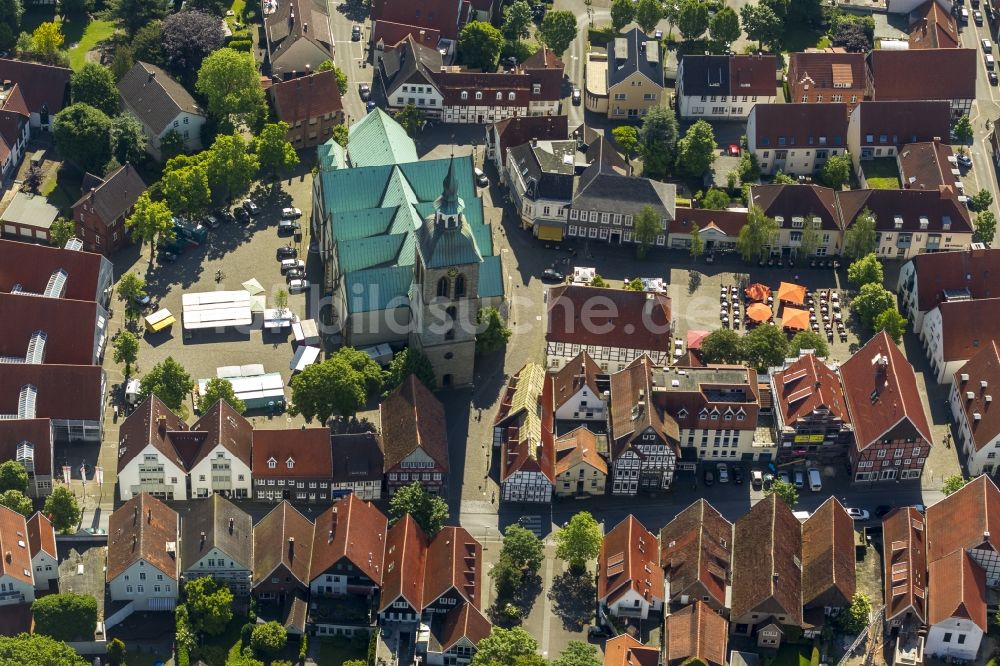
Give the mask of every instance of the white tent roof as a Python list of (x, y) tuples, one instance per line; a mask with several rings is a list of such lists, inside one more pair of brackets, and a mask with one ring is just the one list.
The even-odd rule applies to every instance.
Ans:
[(241, 290), (182, 294), (183, 326), (185, 330), (239, 326), (248, 326), (252, 324), (249, 292)]

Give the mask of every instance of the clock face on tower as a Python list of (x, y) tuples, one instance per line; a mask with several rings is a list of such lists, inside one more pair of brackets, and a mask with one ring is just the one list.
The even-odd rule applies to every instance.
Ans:
[(455, 278), (457, 274), (457, 269), (453, 268), (450, 268), (447, 273), (448, 277), (453, 278)]

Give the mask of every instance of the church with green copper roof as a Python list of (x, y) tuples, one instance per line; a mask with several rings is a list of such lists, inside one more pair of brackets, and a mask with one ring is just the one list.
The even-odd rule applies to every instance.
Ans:
[(493, 246), (492, 228), (484, 219), (484, 206), (474, 183), (472, 159), (468, 156), (419, 161), (414, 142), (392, 118), (377, 108), (350, 128), (347, 148), (330, 141), (318, 147), (319, 172), (314, 179), (312, 229), (324, 266), (324, 288), (332, 297), (331, 323), (339, 327), (344, 343), (358, 348), (389, 342), (395, 349), (407, 344), (421, 350), (432, 361), (440, 387), (471, 384), (474, 363), (476, 319), (481, 308), (500, 305), (505, 297), (500, 258)]

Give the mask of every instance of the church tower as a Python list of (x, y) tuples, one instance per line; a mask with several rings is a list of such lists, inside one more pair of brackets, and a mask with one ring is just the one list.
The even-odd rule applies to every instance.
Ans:
[(483, 259), (464, 213), (465, 204), (459, 195), (455, 171), (457, 161), (452, 157), (443, 184), (442, 193), (435, 201), (433, 215), (427, 217), (417, 233), (418, 238), (414, 285), (411, 292), (412, 324), (409, 342), (427, 356), (434, 368), (438, 386), (444, 388), (470, 384), (473, 379), (477, 317), (480, 309), (479, 286), (479, 272)]

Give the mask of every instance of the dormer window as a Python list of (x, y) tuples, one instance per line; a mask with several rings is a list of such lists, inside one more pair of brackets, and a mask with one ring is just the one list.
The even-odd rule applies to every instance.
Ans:
[(688, 411), (684, 408), (681, 408), (677, 414), (678, 418), (684, 419), (688, 414)]
[(497, 92), (496, 95), (496, 99), (499, 101), (503, 100), (502, 99), (502, 92)]
[(709, 417), (709, 413), (707, 409), (703, 408), (699, 413), (699, 418), (702, 419), (706, 419)]
[(509, 92), (508, 96), (508, 100), (510, 101), (514, 101), (516, 97), (516, 96), (515, 92)]
[(462, 91), (460, 94), (460, 98), (463, 100), (467, 100), (468, 98), (468, 92), (466, 91)]
[(480, 100), (484, 97), (483, 96), (482, 92), (478, 91), (475, 94), (475, 98), (476, 100)]
[(272, 457), (267, 460), (267, 465), (269, 469), (275, 469), (277, 464), (277, 462), (275, 458)]
[(294, 468), (294, 459), (290, 457), (286, 460), (286, 464), (285, 462), (287, 468), (290, 469)]

